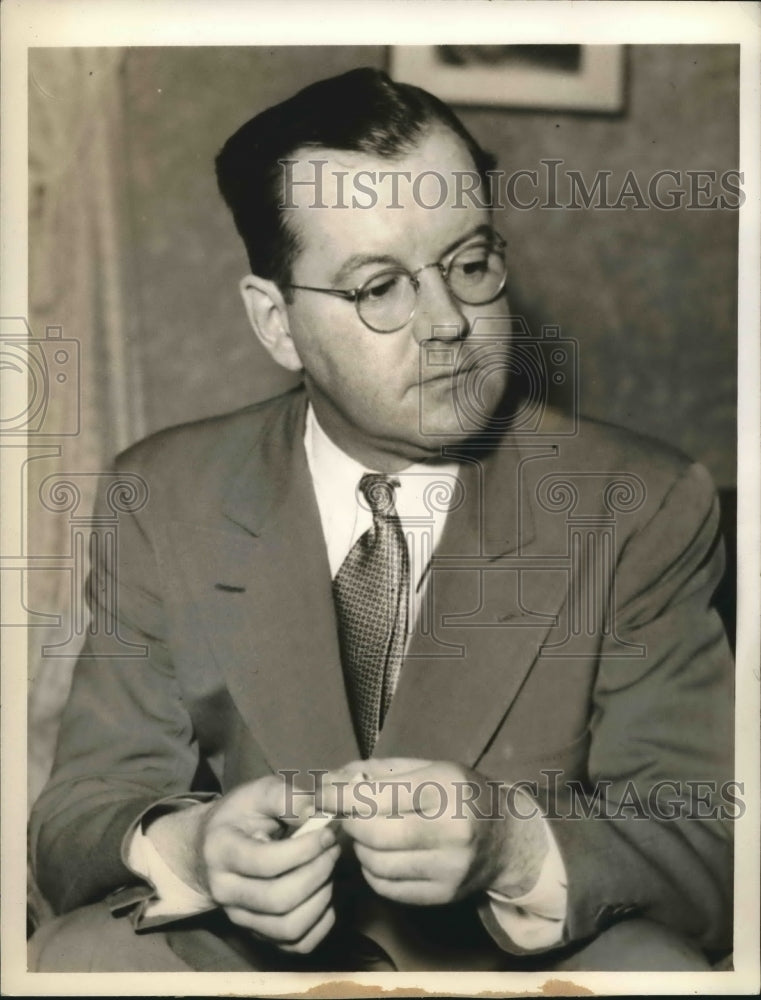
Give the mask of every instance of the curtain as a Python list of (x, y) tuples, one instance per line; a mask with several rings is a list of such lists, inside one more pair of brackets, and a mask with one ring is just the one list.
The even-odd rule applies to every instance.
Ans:
[(61, 709), (69, 689), (73, 665), (88, 623), (81, 596), (87, 565), (88, 520), (100, 476), (113, 454), (143, 434), (139, 373), (131, 362), (133, 334), (127, 306), (131, 292), (126, 179), (127, 139), (123, 125), (122, 86), (123, 49), (32, 49), (29, 54), (29, 292), (30, 358), (46, 375), (45, 400), (30, 429), (25, 481), (26, 540), (25, 609), (29, 626), (29, 803), (33, 802), (50, 770)]

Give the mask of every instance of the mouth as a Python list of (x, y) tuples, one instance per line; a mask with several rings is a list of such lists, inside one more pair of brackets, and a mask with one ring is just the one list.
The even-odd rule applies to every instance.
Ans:
[(477, 362), (473, 362), (460, 364), (446, 370), (422, 377), (419, 383), (421, 385), (440, 382), (452, 382), (456, 379), (466, 376), (471, 372), (478, 367)]

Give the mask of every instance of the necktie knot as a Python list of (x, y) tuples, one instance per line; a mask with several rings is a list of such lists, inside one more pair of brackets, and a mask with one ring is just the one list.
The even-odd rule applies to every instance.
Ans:
[(400, 484), (398, 479), (375, 473), (366, 473), (360, 480), (359, 489), (366, 501), (374, 517), (389, 517), (395, 513), (395, 490)]

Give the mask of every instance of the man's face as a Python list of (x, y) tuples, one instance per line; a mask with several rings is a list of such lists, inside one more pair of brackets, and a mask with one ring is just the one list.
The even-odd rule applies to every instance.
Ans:
[[(311, 291), (295, 290), (287, 312), (290, 332), (305, 372), (306, 385), (320, 424), (340, 447), (368, 466), (392, 472), (414, 461), (439, 455), (443, 444), (460, 443), (487, 421), (505, 391), (506, 366), (495, 361), (494, 329), (506, 346), (508, 326), (505, 296), (487, 305), (465, 305), (453, 297), (439, 269), (427, 266), (418, 276), (419, 291), (414, 315), (395, 333), (375, 333), (364, 324), (351, 301)], [(453, 133), (441, 127), (431, 131), (411, 152), (394, 161), (352, 152), (318, 149), (297, 151), (293, 180), (315, 178), (315, 168), (308, 160), (323, 160), (322, 208), (314, 208), (315, 189), (294, 185), (292, 195), (297, 208), (289, 210), (288, 219), (303, 247), (292, 265), (292, 283), (323, 288), (354, 289), (388, 265), (398, 264), (412, 273), (441, 259), (445, 264), (456, 249), (473, 242), (490, 222), (489, 213), (461, 197), (464, 207), (454, 208), (457, 171), (475, 171), (464, 143)], [(370, 184), (378, 195), (377, 204), (370, 208), (351, 207), (354, 194), (362, 205), (371, 200), (360, 191)], [(455, 405), (454, 397), (477, 387), (478, 397), (465, 410)], [(479, 344), (474, 322), (487, 318), (491, 345)], [(381, 171), (406, 172), (412, 180), (399, 176), (396, 199), (389, 178), (379, 181)], [(437, 171), (443, 182), (429, 175), (416, 189), (411, 181), (428, 171)], [(440, 200), (444, 184), (448, 193), (441, 208), (427, 208)], [(376, 183), (370, 183), (361, 171), (375, 172)]]

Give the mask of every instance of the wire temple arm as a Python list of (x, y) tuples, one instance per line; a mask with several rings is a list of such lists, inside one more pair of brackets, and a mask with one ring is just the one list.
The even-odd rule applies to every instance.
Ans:
[(311, 286), (307, 286), (296, 284), (289, 284), (284, 287), (293, 289), (308, 290), (336, 296), (352, 302), (356, 301), (359, 291), (356, 289), (347, 290), (322, 288)]

